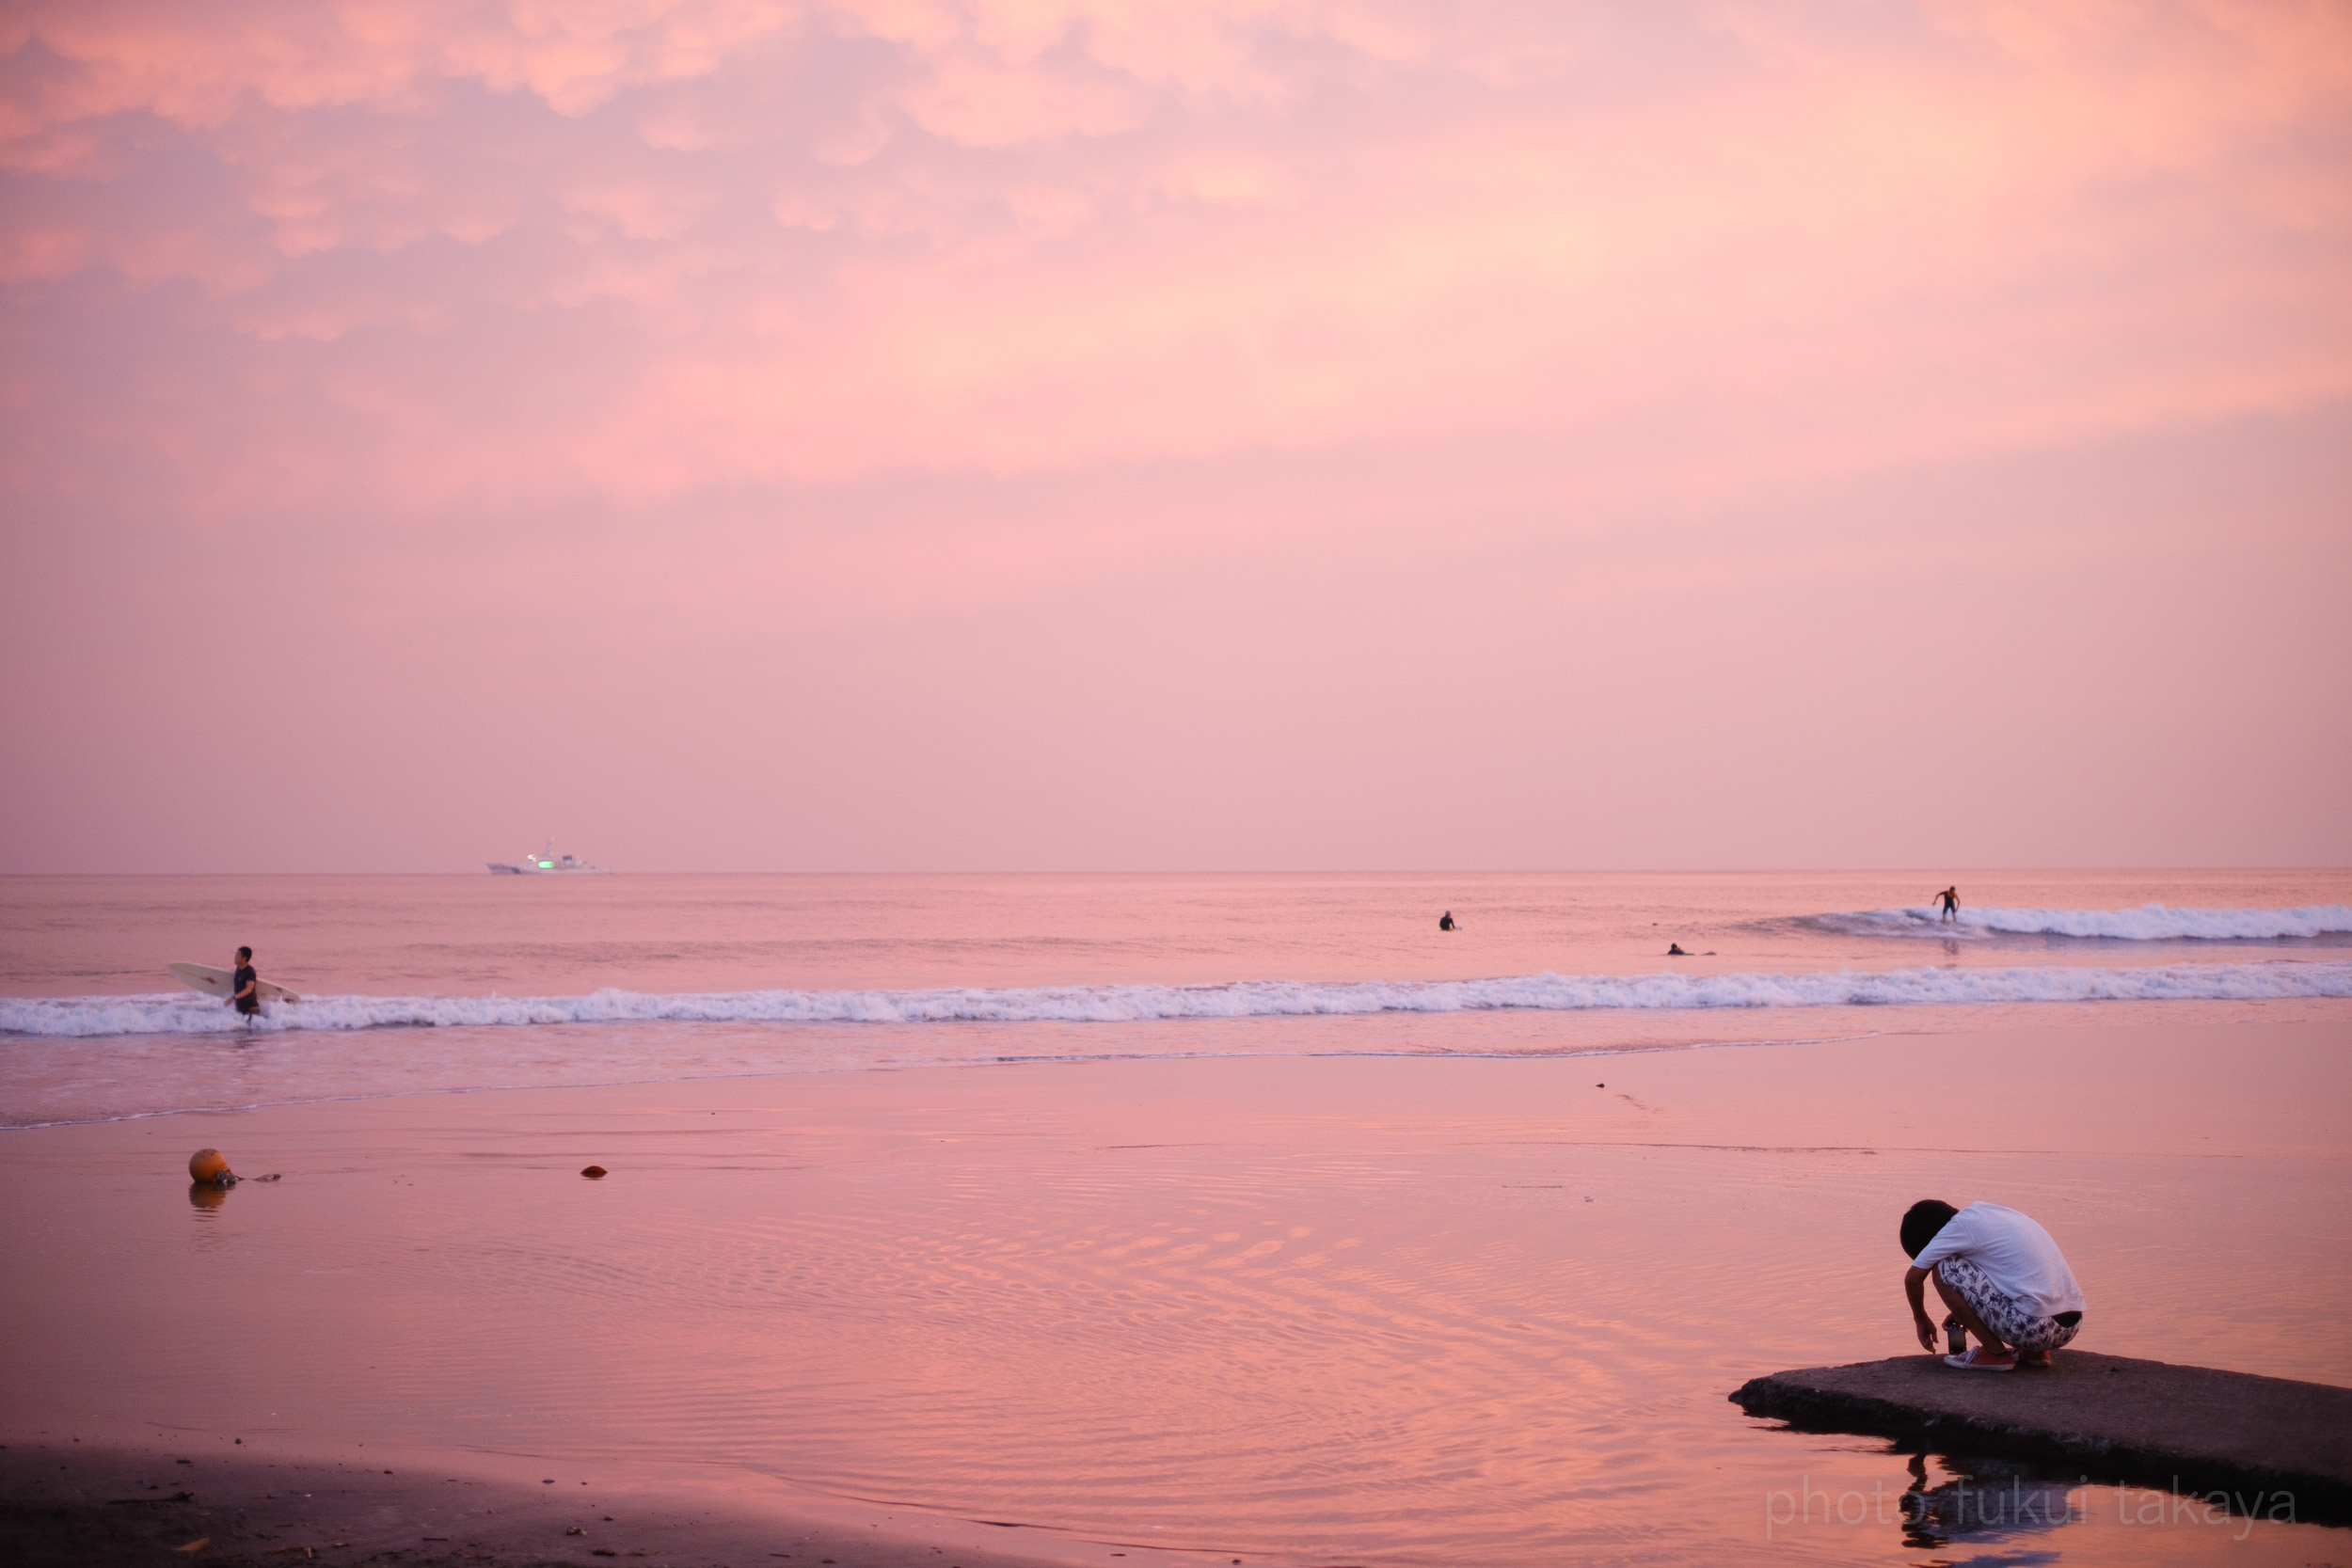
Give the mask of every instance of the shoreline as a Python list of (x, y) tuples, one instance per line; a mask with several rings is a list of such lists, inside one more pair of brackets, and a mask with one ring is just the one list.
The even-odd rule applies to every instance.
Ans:
[[(1754, 1423), (1724, 1392), (1778, 1368), (1906, 1348), (1893, 1220), (1918, 1191), (2003, 1196), (2048, 1216), (2098, 1302), (2097, 1349), (2318, 1382), (2352, 1382), (2328, 1326), (2350, 1270), (2291, 1245), (2352, 1193), (2352, 1064), (2338, 1022), (1987, 1030), (1583, 1056), (1196, 1056), (412, 1095), (19, 1130), (0, 1154), (13, 1271), (1, 1474), (47, 1444), (85, 1495), (72, 1531), (113, 1528), (99, 1493), (117, 1477), (255, 1511), (271, 1464), (400, 1473), (367, 1478), (392, 1533), (321, 1528), (408, 1565), (461, 1542), (396, 1541), (426, 1496), (374, 1490), (411, 1470), (515, 1495), (478, 1535), (497, 1561), (587, 1564), (602, 1539), (547, 1535), (554, 1480), (616, 1519), (734, 1521), (700, 1562), (779, 1562), (776, 1528), (864, 1543), (853, 1563), (1539, 1562), (1654, 1540), (1656, 1556), (1721, 1557), (1801, 1474), (1901, 1489), (1901, 1460)], [(194, 1196), (183, 1163), (191, 1147), (284, 1180)], [(128, 1474), (167, 1456), (248, 1478), (220, 1493)], [(273, 1526), (219, 1548), (264, 1555), (319, 1544)], [(2033, 1087), (1953, 1101), (1963, 1067)], [(607, 1548), (675, 1553), (718, 1536)]]
[[(712, 1024), (613, 1022), (562, 1025), (464, 1025), (270, 1035), (256, 1043), (234, 1036), (110, 1036), (99, 1043), (140, 1052), (136, 1081), (185, 1089), (179, 1078), (233, 1065), (252, 1071), (327, 1074), (314, 1091), (290, 1093), (277, 1081), (260, 1098), (206, 1105), (139, 1106), (0, 1124), (0, 1134), (194, 1117), (227, 1117), (451, 1096), (695, 1089), (700, 1086), (964, 1069), (1215, 1060), (1422, 1060), (1543, 1062), (1847, 1045), (1865, 1041), (2045, 1032), (2079, 1036), (2122, 1030), (2173, 1031), (2239, 1025), (2336, 1027), (2352, 1037), (2352, 997), (2285, 1001), (2050, 1002), (1871, 1006), (1562, 1011), (1502, 1008), (1446, 1014), (1298, 1015), (1121, 1023), (1040, 1022)], [(463, 1056), (476, 1035), (492, 1039), (537, 1026), (570, 1049), (589, 1047), (608, 1030), (616, 1040), (646, 1031), (681, 1031), (671, 1043), (720, 1040), (692, 1070), (648, 1076), (642, 1045), (604, 1062), (616, 1075), (484, 1083), (432, 1078), (387, 1087), (355, 1087), (336, 1081), (338, 1052), (360, 1057), (342, 1075), (367, 1077), (404, 1037), (429, 1039), (438, 1056)], [(843, 1030), (885, 1048), (871, 1057), (761, 1059), (729, 1053), (724, 1043), (748, 1030), (789, 1041), (825, 1039)], [(37, 1064), (25, 1090), (37, 1100), (58, 1092), (53, 1080), (75, 1070), (72, 1037), (8, 1037)], [(1137, 1037), (1203, 1033), (1221, 1037), (1216, 1050), (1137, 1049)], [(961, 1053), (894, 1056), (887, 1048), (893, 1037), (955, 1040), (971, 1048)], [(179, 1048), (246, 1050), (258, 1043), (275, 1055), (228, 1062), (175, 1054)], [(1025, 1042), (1019, 1052), (999, 1049), (1006, 1039)]]
[[(15, 1561), (102, 1565), (139, 1561), (265, 1565), (292, 1560), (425, 1568), (462, 1563), (504, 1568), (590, 1568), (626, 1561), (703, 1568), (784, 1561), (819, 1568), (1056, 1568), (1073, 1560), (1104, 1560), (1103, 1550), (1008, 1552), (977, 1538), (1002, 1533), (979, 1523), (895, 1512), (877, 1519), (828, 1515), (787, 1500), (748, 1497), (739, 1483), (723, 1503), (688, 1486), (547, 1484), (521, 1472), (566, 1465), (477, 1455), (380, 1454), (391, 1466), (353, 1458), (223, 1457), (206, 1450), (212, 1440), (138, 1447), (12, 1438), (0, 1448), (0, 1553)], [(1127, 1562), (1175, 1562), (1174, 1555), (1130, 1547)]]

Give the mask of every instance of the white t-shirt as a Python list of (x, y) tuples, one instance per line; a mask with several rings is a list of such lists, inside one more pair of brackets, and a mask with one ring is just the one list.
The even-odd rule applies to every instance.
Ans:
[(1979, 1267), (2005, 1295), (2028, 1304), (2042, 1317), (2085, 1309), (2085, 1298), (2060, 1250), (2042, 1226), (2019, 1212), (1985, 1202), (1976, 1202), (1960, 1211), (1915, 1259), (1915, 1266), (1926, 1269), (1947, 1258), (1960, 1258)]

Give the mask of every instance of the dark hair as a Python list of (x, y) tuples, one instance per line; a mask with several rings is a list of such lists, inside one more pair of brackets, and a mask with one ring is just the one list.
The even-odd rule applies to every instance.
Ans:
[(1924, 1199), (1915, 1203), (1904, 1213), (1900, 1227), (1900, 1243), (1906, 1255), (1915, 1259), (1958, 1212), (1950, 1204), (1935, 1199)]
[(240, 946), (237, 951), (240, 961), (249, 961), (252, 957), (252, 949), (248, 946)]

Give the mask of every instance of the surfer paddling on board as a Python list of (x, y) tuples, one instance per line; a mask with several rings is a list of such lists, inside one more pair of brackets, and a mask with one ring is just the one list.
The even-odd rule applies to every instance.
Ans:
[(261, 1010), (258, 974), (252, 963), (252, 948), (241, 945), (236, 952), (236, 966), (231, 981), (231, 1004), (251, 1026)]
[(1933, 901), (1941, 906), (1940, 923), (1956, 923), (1958, 901), (1955, 884), (1936, 895)]

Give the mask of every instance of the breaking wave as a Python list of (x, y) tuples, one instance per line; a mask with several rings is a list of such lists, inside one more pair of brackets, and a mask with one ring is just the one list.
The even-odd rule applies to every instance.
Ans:
[[(259, 1027), (272, 1031), (346, 1031), (398, 1027), (483, 1027), (627, 1022), (761, 1022), (787, 1024), (1102, 1022), (1481, 1011), (1485, 1010), (1689, 1009), (2148, 1001), (2352, 998), (2352, 962), (2283, 961), (2106, 968), (2052, 966), (1788, 974), (1581, 975), (1539, 974), (1478, 980), (1320, 983), (1260, 981), (1203, 986), (1120, 985), (1047, 988), (657, 994), (604, 990), (587, 995), (531, 998), (327, 996), (271, 1006)], [(0, 998), (0, 1032), (55, 1037), (234, 1033), (246, 1026), (220, 1003), (189, 993), (53, 999)]]
[(1960, 909), (1957, 923), (1942, 922), (1932, 907), (1822, 914), (1805, 918), (1805, 925), (1861, 935), (1952, 938), (2013, 934), (2131, 941), (2238, 941), (2310, 938), (2352, 932), (2352, 906), (2339, 904), (2283, 909), (2174, 908), (2153, 903), (2126, 910)]

